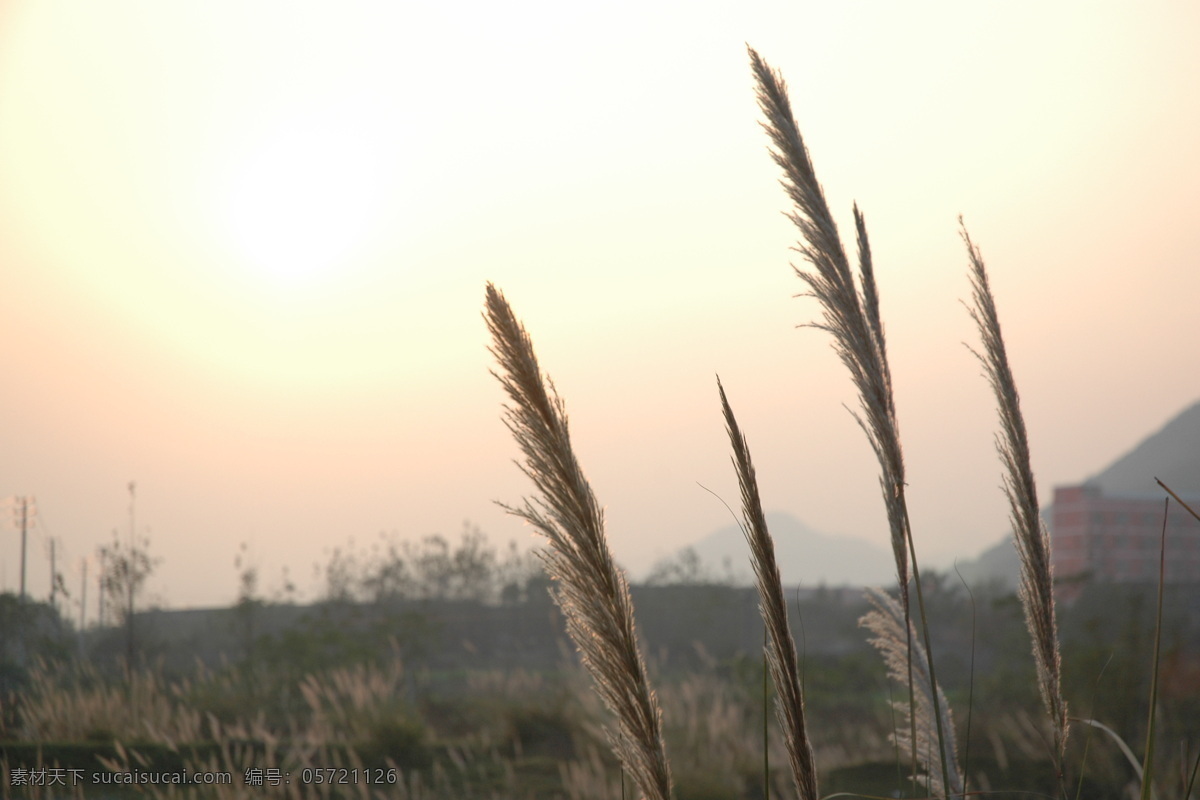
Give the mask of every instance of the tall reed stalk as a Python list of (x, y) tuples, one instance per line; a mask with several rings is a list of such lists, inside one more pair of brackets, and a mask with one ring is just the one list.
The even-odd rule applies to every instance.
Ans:
[(760, 610), (768, 636), (766, 657), (777, 694), (776, 713), (784, 736), (794, 783), (801, 800), (819, 800), (817, 775), (812, 747), (807, 733), (803, 693), (799, 678), (795, 644), (790, 629), (780, 573), (776, 562), (774, 544), (767, 527), (748, 445), (739, 428), (723, 387), (718, 379), (718, 387), (742, 498), (743, 530), (749, 544), (760, 601)]
[(998, 314), (981, 253), (971, 240), (960, 217), (961, 234), (970, 258), (973, 305), (968, 309), (978, 328), (982, 342), (983, 351), (973, 351), (982, 364), (997, 401), (1001, 430), (996, 436), (996, 446), (1004, 468), (1004, 489), (1010, 505), (1010, 520), (1021, 563), (1020, 597), (1032, 643), (1040, 693), (1051, 723), (1053, 734), (1053, 755), (1061, 778), (1069, 727), (1067, 705), (1062, 693), (1061, 660), (1057, 627), (1049, 537), (1041, 518), (1031, 463), (1027, 433), (1000, 326)]
[[(859, 266), (857, 283), (794, 116), (783, 78), (749, 47), (759, 106), (766, 119), (762, 124), (772, 143), (771, 157), (784, 172), (782, 184), (795, 208), (787, 215), (801, 233), (796, 249), (814, 269), (793, 268), (822, 307), (823, 321), (811, 325), (832, 335), (834, 350), (848, 370), (859, 395), (859, 412), (851, 412), (867, 437), (880, 465), (880, 485), (889, 523), (907, 637), (912, 635), (909, 579), (911, 575), (918, 602), (928, 671), (936, 686), (936, 674), (917, 561), (906, 502), (905, 471), (871, 253), (863, 214), (853, 206)], [(918, 762), (915, 697), (911, 640), (908, 647), (908, 685), (910, 692), (910, 735), (914, 773)], [(944, 752), (946, 737), (942, 727), (941, 698), (934, 692), (932, 713), (940, 752)], [(941, 786), (951, 786), (950, 771), (943, 758)]]
[(794, 267), (796, 273), (810, 288), (807, 294), (819, 300), (825, 321), (808, 325), (831, 333), (835, 351), (848, 370), (859, 395), (860, 413), (852, 412), (863, 429), (881, 466), (880, 483), (889, 523), (899, 586), (907, 608), (909, 577), (909, 527), (905, 502), (905, 468), (901, 449), (885, 341), (864, 218), (855, 205), (854, 215), (860, 260), (861, 294), (792, 111), (785, 82), (753, 49), (749, 49), (759, 105), (766, 119), (762, 124), (773, 144), (772, 158), (784, 173), (781, 183), (795, 207), (787, 215), (801, 234), (795, 249), (815, 268), (815, 272)]
[(539, 495), (517, 508), (505, 506), (506, 510), (526, 521), (546, 537), (551, 547), (544, 557), (547, 572), (555, 582), (554, 597), (566, 618), (567, 628), (600, 697), (617, 718), (618, 732), (606, 731), (611, 748), (648, 800), (667, 800), (672, 797), (672, 782), (662, 736), (661, 713), (638, 646), (633, 607), (625, 577), (612, 560), (605, 534), (603, 513), (579, 464), (571, 444), (565, 408), (548, 378), (543, 378), (530, 338), (500, 291), (488, 283), (485, 318), (494, 343), (491, 350), (501, 369), (496, 375), (512, 403), (505, 407), (505, 422), (525, 457), (521, 470), (532, 480)]

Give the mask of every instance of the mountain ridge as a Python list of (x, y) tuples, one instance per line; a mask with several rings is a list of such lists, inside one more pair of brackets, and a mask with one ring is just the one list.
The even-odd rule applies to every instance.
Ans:
[[(785, 584), (869, 585), (888, 584), (896, 579), (891, 553), (865, 540), (847, 536), (832, 536), (815, 530), (788, 512), (777, 511), (766, 514), (769, 529), (775, 541), (777, 561)], [(1162, 427), (1142, 439), (1120, 457), (1082, 482), (1098, 485), (1107, 495), (1144, 495), (1161, 493), (1153, 479), (1160, 478), (1181, 496), (1200, 497), (1200, 399), (1170, 418)], [(727, 564), (720, 576), (741, 583), (752, 583), (753, 575), (743, 534), (735, 524), (720, 528), (660, 563), (681, 558), (690, 549), (705, 569)], [(1013, 590), (1019, 583), (1019, 560), (1010, 532), (972, 558), (955, 564), (966, 582), (977, 585), (992, 582)], [(1042, 519), (1048, 526), (1054, 504), (1043, 504)]]
[(1120, 495), (1161, 494), (1154, 479), (1159, 478), (1181, 495), (1200, 495), (1200, 400), (1173, 417), (1156, 432), (1148, 436), (1104, 469), (1092, 476), (1085, 482), (1097, 484), (1107, 494)]

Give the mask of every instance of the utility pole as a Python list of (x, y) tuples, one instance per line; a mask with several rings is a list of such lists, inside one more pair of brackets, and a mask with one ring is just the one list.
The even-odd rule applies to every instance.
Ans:
[(86, 621), (87, 576), (88, 561), (85, 557), (82, 562), (82, 573), (80, 603), (80, 619), (79, 628), (81, 632), (84, 630)]
[(133, 666), (135, 645), (134, 622), (134, 606), (135, 582), (133, 571), (137, 569), (136, 552), (137, 554), (135, 518), (136, 486), (135, 481), (130, 481), (128, 487), (130, 498), (129, 514), (130, 518), (130, 543), (126, 558), (128, 574), (127, 599), (127, 668), (132, 672)]
[(98, 579), (98, 623), (99, 627), (103, 628), (105, 623), (105, 612), (106, 606), (104, 581), (107, 567), (105, 551), (102, 548), (99, 555), (100, 559), (100, 567)]
[(57, 596), (56, 563), (55, 539), (49, 538), (50, 554), (50, 604), (53, 609), (57, 610), (56, 600)]
[(77, 643), (79, 655), (82, 659), (85, 653), (85, 636), (87, 584), (87, 576), (88, 558), (84, 557), (81, 563), (82, 575), (80, 595), (80, 607), (79, 624), (77, 634)]
[(23, 604), (26, 598), (26, 560), (27, 538), (28, 506), (28, 498), (24, 496), (18, 497), (19, 507), (19, 525), (21, 533), (21, 555), (20, 578), (20, 599)]
[(130, 520), (130, 546), (134, 544), (136, 537), (135, 512), (136, 494), (136, 481), (129, 481), (128, 486), (128, 490), (130, 498), (129, 516)]

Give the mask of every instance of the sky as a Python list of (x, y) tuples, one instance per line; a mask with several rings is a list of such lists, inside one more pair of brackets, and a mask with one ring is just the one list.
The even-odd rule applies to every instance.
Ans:
[[(712, 2), (300, 3), (239, 2), (79, 4), (9, 0), (0, 13), (0, 497), (37, 499), (28, 557), (29, 593), (47, 596), (50, 540), (78, 615), (84, 566), (114, 537), (135, 528), (159, 560), (146, 599), (173, 608), (233, 602), (242, 545), (270, 595), (286, 567), (307, 598), (318, 594), (313, 567), (352, 541), (363, 549), (380, 535), (457, 537), (467, 520), (500, 545), (538, 541), (494, 502), (518, 502), (531, 488), (515, 466), (481, 314), (487, 280), (505, 291), (568, 407), (577, 452), (606, 511), (613, 554), (636, 578), (659, 559), (727, 524), (737, 493), (715, 385), (720, 374), (755, 458), (765, 505), (827, 533), (888, 544), (873, 455), (850, 414), (855, 394), (823, 331), (800, 327), (820, 314), (792, 271), (794, 235), (755, 104), (746, 43), (783, 72), (820, 180), (844, 233), (857, 201), (870, 231), (893, 372), (918, 558), (937, 568), (976, 555), (1007, 532), (989, 389), (965, 344), (975, 342), (959, 213), (987, 262), (1025, 412), (1040, 496), (1097, 472), (1199, 397), (1195, 300), (1200, 294), (1200, 6), (1190, 3)], [(0, 589), (17, 589), (21, 537), (5, 513), (0, 520)]]

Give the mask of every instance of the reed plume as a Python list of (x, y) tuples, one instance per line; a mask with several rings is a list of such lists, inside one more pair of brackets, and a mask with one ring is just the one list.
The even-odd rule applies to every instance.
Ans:
[(548, 575), (555, 581), (554, 596), (566, 619), (567, 628), (600, 697), (616, 717), (618, 731), (606, 730), (609, 743), (622, 765), (648, 800), (667, 800), (672, 797), (672, 784), (662, 736), (661, 713), (638, 646), (632, 602), (626, 579), (614, 563), (605, 537), (603, 512), (595, 498), (571, 446), (565, 407), (547, 376), (544, 380), (530, 338), (501, 293), (489, 282), (486, 292), (486, 322), (494, 343), (490, 349), (501, 369), (496, 375), (512, 403), (505, 406), (504, 420), (524, 455), (523, 472), (533, 481), (539, 496), (525, 499), (521, 508), (504, 506), (507, 511), (525, 520), (546, 537), (551, 547), (543, 556)]
[[(772, 141), (771, 157), (784, 173), (781, 183), (795, 207), (787, 215), (801, 234), (795, 248), (814, 269), (792, 268), (810, 289), (806, 294), (819, 300), (824, 321), (809, 325), (828, 332), (833, 338), (833, 348), (850, 373), (859, 396), (859, 412), (851, 412), (866, 435), (880, 465), (880, 486), (889, 524), (903, 612), (907, 621), (913, 618), (908, 585), (910, 570), (919, 606), (929, 675), (936, 677), (920, 579), (906, 501), (905, 472), (872, 258), (863, 214), (855, 204), (853, 211), (858, 249), (859, 273), (857, 284), (791, 108), (785, 81), (752, 48), (748, 48), (757, 85), (757, 100), (767, 121), (761, 123)], [(905, 625), (904, 635), (912, 635), (912, 625)], [(934, 711), (942, 699), (933, 694)], [(940, 727), (942, 715), (934, 713), (934, 720)], [(951, 782), (943, 774), (943, 785)], [(912, 754), (915, 771), (917, 756)]]
[(784, 79), (750, 48), (759, 105), (767, 120), (762, 123), (774, 146), (771, 156), (785, 174), (781, 182), (796, 209), (786, 214), (801, 233), (796, 249), (816, 270), (793, 269), (811, 290), (805, 294), (820, 301), (824, 321), (809, 325), (832, 334), (834, 350), (849, 371), (859, 395), (860, 413), (852, 412), (865, 433), (881, 465), (880, 483), (889, 521), (898, 580), (906, 609), (908, 604), (909, 559), (908, 524), (904, 495), (905, 471), (896, 418), (891, 379), (870, 250), (863, 216), (855, 205), (854, 209), (860, 268), (861, 294), (792, 111)]
[(768, 633), (767, 660), (777, 693), (776, 714), (783, 731), (794, 783), (801, 800), (818, 800), (819, 796), (814, 754), (806, 729), (803, 691), (799, 681), (795, 645), (789, 624), (780, 573), (776, 561), (773, 541), (768, 531), (748, 446), (739, 428), (723, 387), (718, 378), (718, 386), (727, 429), (733, 451), (732, 460), (737, 473), (742, 497), (743, 531), (749, 544), (760, 601), (760, 610)]
[[(896, 708), (902, 715), (915, 714), (915, 725), (910, 724), (908, 732), (900, 727), (894, 735), (897, 745), (912, 748), (911, 731), (915, 729), (915, 748), (925, 772), (921, 779), (925, 781), (931, 794), (936, 797), (962, 797), (964, 793), (963, 774), (958, 762), (955, 728), (944, 694), (928, 669), (928, 662), (920, 642), (915, 642), (913, 689), (915, 704), (896, 703)], [(902, 608), (891, 596), (880, 590), (867, 590), (867, 597), (875, 608), (860, 619), (860, 624), (876, 635), (870, 642), (882, 653), (891, 678), (902, 685), (906, 685), (909, 635), (904, 630), (906, 623)], [(937, 755), (938, 741), (942, 741), (941, 754)]]
[(997, 401), (1000, 423), (995, 443), (1004, 468), (1003, 486), (1010, 505), (1010, 520), (1021, 563), (1020, 597), (1032, 642), (1040, 692), (1053, 729), (1055, 758), (1061, 770), (1069, 728), (1067, 705), (1061, 688), (1061, 660), (1057, 629), (1049, 536), (1040, 518), (1038, 499), (1031, 464), (1027, 433), (1001, 330), (996, 306), (981, 253), (971, 240), (960, 216), (960, 230), (970, 258), (973, 305), (968, 309), (978, 328), (983, 345), (982, 352), (971, 350), (982, 364)]

